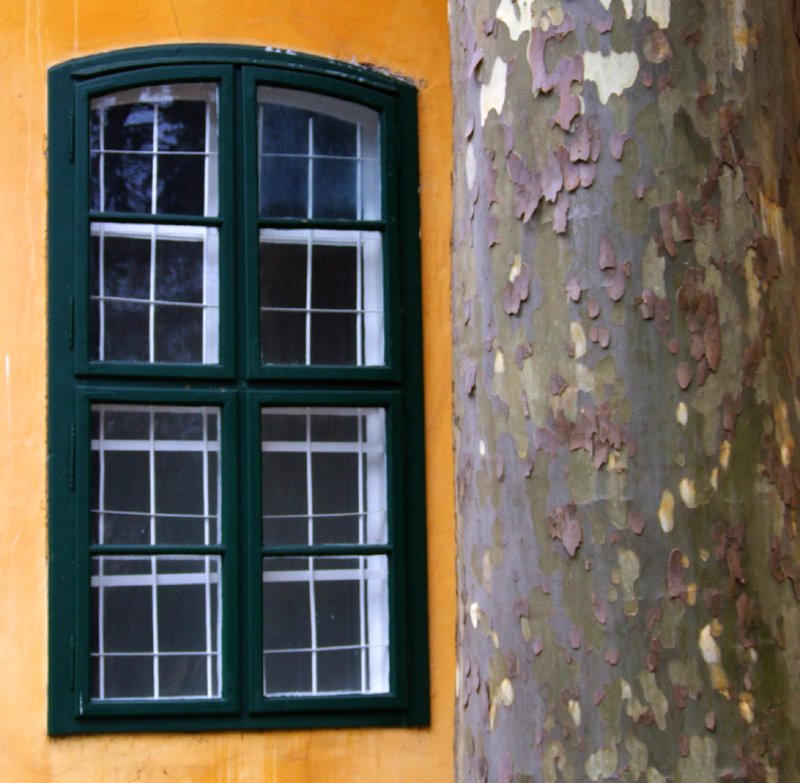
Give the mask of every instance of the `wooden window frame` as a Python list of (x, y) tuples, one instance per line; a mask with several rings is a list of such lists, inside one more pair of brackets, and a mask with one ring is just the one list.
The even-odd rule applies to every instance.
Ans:
[[(410, 84), (366, 69), (319, 58), (243, 46), (183, 45), (128, 50), (78, 59), (49, 70), (48, 516), (49, 520), (49, 732), (53, 735), (104, 732), (425, 725), (429, 722), (419, 235), (416, 92)], [(222, 689), (220, 698), (102, 701), (89, 698), (89, 516), (90, 408), (93, 403), (212, 406), (220, 408), (223, 540), (217, 549), (223, 559)], [(263, 406), (319, 406), (382, 407), (386, 410), (389, 537), (385, 545), (363, 548), (363, 554), (385, 553), (390, 559), (389, 583), (390, 686), (385, 694), (264, 697), (262, 692), (260, 594), (262, 545), (260, 538), (260, 412)], [(96, 95), (144, 85), (179, 82), (215, 82), (219, 91), (219, 215), (187, 221), (185, 216), (124, 216), (131, 222), (209, 226), (219, 231), (219, 362), (215, 364), (160, 364), (96, 361), (89, 358), (88, 258), (90, 221), (121, 221), (121, 215), (89, 211), (88, 142), (89, 102)], [(261, 229), (308, 227), (353, 228), (383, 232), (384, 365), (338, 366), (261, 365), (259, 351), (258, 237)], [(375, 109), (380, 114), (383, 216), (377, 221), (259, 219), (256, 165), (256, 88), (261, 84), (328, 95)], [(306, 554), (342, 554), (340, 545), (318, 545)]]

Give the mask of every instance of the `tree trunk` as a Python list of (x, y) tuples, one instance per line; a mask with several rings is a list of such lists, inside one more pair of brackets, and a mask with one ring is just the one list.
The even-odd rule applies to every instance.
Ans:
[(459, 575), (457, 781), (599, 781), (800, 781), (800, 540), (796, 535), (800, 493), (800, 339), (800, 63), (798, 11), (788, 0), (450, 0), (455, 96), (454, 295)]

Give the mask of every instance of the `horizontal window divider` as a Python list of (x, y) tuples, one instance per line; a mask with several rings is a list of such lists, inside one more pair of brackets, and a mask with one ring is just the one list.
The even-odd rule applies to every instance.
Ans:
[(269, 557), (316, 556), (342, 555), (354, 557), (374, 555), (391, 555), (395, 548), (389, 544), (355, 544), (331, 544), (288, 546), (276, 546), (262, 547), (261, 552), (262, 556)]
[(210, 216), (151, 213), (131, 213), (88, 211), (87, 215), (89, 222), (101, 222), (125, 224), (170, 225), (183, 225), (217, 227), (221, 226), (225, 219), (221, 216)]
[(381, 220), (335, 219), (295, 218), (280, 218), (274, 217), (266, 218), (261, 217), (258, 221), (259, 228), (287, 229), (336, 229), (354, 231), (384, 231), (387, 226), (387, 221)]
[(147, 544), (139, 545), (125, 544), (94, 544), (89, 547), (89, 554), (97, 556), (143, 556), (172, 555), (178, 556), (189, 555), (203, 556), (224, 555), (228, 551), (228, 547), (223, 545), (175, 545), (159, 544), (151, 545)]

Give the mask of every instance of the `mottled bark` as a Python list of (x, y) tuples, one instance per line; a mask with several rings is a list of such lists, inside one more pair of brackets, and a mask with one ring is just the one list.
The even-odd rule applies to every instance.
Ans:
[(796, 518), (800, 499), (800, 400), (800, 134), (800, 18), (791, 0), (451, 0), (455, 125), (454, 299), (460, 616), (456, 764), (458, 781), (734, 781), (800, 781), (800, 547)]

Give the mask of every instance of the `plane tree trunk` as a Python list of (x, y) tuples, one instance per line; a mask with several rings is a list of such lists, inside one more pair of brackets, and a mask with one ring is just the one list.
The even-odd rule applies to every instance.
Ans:
[(453, 293), (459, 597), (456, 780), (510, 783), (599, 780), (696, 782), (800, 780), (800, 549), (797, 514), (800, 503), (800, 257), (800, 15), (792, 0), (450, 0), (455, 106)]

